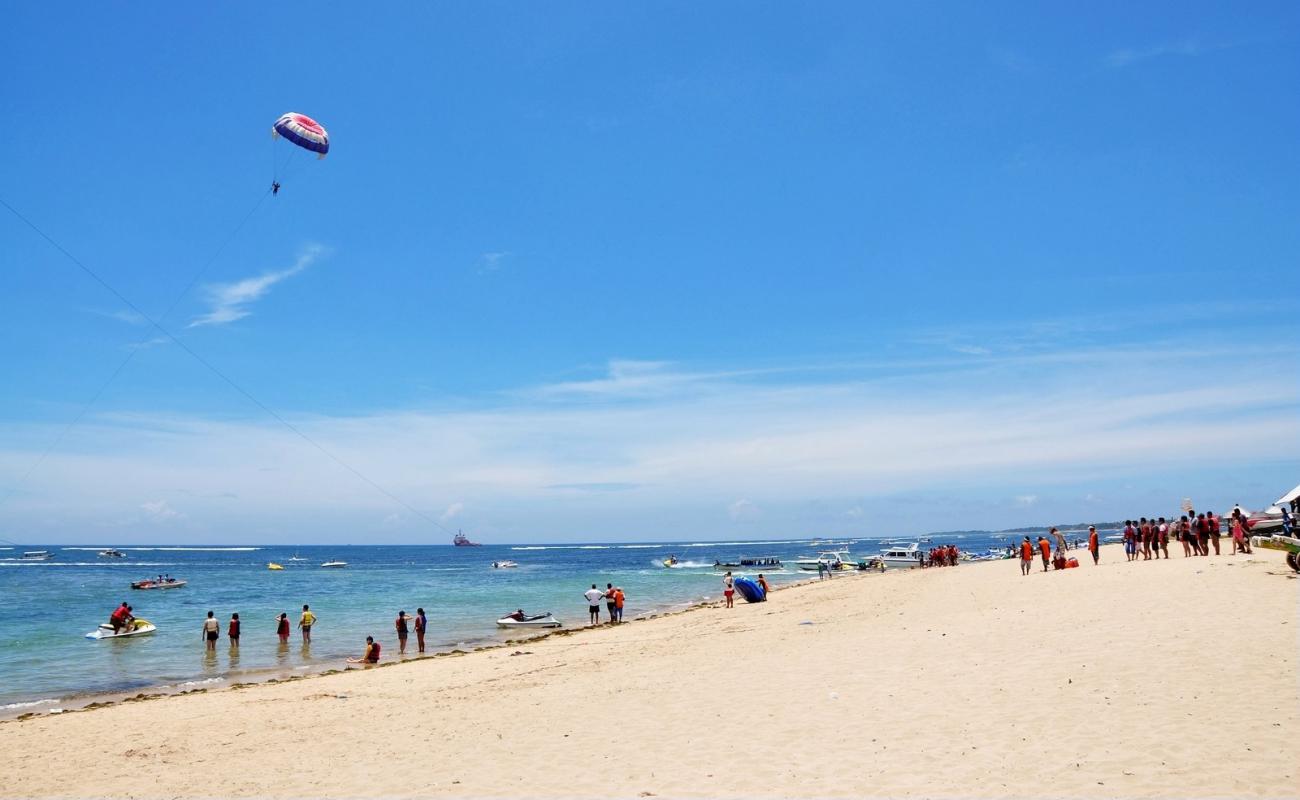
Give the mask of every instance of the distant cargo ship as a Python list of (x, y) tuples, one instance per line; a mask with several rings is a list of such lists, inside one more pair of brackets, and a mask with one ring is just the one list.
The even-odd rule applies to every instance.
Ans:
[(456, 546), (481, 546), (481, 544), (469, 540), (462, 532), (458, 531), (458, 532), (453, 539), (453, 544)]

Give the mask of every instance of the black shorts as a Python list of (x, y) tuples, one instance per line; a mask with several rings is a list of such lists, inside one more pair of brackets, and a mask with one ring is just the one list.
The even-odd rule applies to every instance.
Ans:
[(208, 631), (207, 634), (207, 641), (214, 641), (218, 640), (219, 636), (219, 631)]
[(398, 632), (397, 637), (399, 641), (404, 641), (408, 639), (408, 632)]
[(600, 605), (590, 605), (589, 608), (589, 613), (594, 614), (598, 614), (600, 610)]

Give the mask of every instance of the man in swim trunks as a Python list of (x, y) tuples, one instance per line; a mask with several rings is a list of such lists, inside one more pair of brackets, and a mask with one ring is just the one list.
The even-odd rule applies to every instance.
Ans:
[(730, 571), (727, 571), (724, 577), (724, 585), (725, 607), (731, 609), (734, 605), (734, 580)]
[(600, 600), (606, 595), (597, 588), (596, 584), (592, 584), (590, 589), (584, 592), (584, 596), (588, 602), (590, 620), (589, 624), (594, 625), (599, 625)]
[(301, 630), (304, 643), (310, 643), (311, 639), (311, 630), (316, 620), (315, 616), (310, 610), (308, 605), (304, 603), (300, 621), (298, 626)]
[(1020, 563), (1023, 576), (1031, 573), (1034, 548), (1028, 536), (1025, 536), (1020, 547)]

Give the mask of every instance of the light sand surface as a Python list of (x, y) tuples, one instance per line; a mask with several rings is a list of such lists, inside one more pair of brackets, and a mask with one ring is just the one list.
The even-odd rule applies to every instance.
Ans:
[(785, 797), (789, 796), (1066, 797), (1296, 796), (1300, 791), (1300, 701), (1297, 670), (1298, 582), (1277, 552), (1127, 564), (1117, 545), (1103, 549), (1103, 566), (1021, 577), (1015, 561), (846, 578), (778, 591), (767, 604), (718, 607), (489, 651), (244, 689), (175, 697), (0, 724), (0, 795), (114, 797), (307, 796)]

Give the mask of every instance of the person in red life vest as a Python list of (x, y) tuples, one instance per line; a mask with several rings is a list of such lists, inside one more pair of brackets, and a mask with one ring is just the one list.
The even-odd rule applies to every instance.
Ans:
[(1031, 572), (1034, 549), (1029, 537), (1025, 536), (1020, 546), (1020, 562), (1022, 575), (1027, 575)]
[(374, 641), (373, 636), (366, 636), (366, 648), (363, 654), (360, 658), (352, 658), (348, 659), (348, 663), (366, 663), (373, 664), (378, 662), (380, 654), (380, 645)]
[(1135, 544), (1135, 529), (1132, 520), (1126, 520), (1123, 535), (1124, 549), (1126, 556), (1126, 561), (1130, 561), (1134, 560)]
[(400, 610), (395, 621), (395, 627), (396, 633), (399, 643), (399, 654), (404, 654), (409, 633), (408, 628), (408, 621), (410, 618), (404, 610)]
[(232, 613), (228, 626), (228, 634), (229, 642), (231, 647), (238, 647), (240, 635), (240, 622), (238, 613)]
[(1208, 556), (1209, 552), (1209, 524), (1204, 513), (1199, 513), (1193, 525), (1193, 530), (1197, 538), (1198, 555), (1203, 556)]
[(417, 642), (418, 652), (423, 653), (425, 650), (425, 634), (427, 630), (427, 618), (423, 607), (417, 609), (417, 613), (415, 617), (414, 626), (417, 638)]
[(287, 644), (290, 634), (290, 624), (287, 612), (282, 612), (278, 619), (277, 626), (277, 634), (280, 640), (281, 644)]
[(124, 600), (119, 607), (111, 614), (109, 622), (113, 629), (115, 635), (126, 625), (126, 619), (129, 614), (130, 606)]
[(1062, 570), (1066, 568), (1067, 560), (1063, 552), (1059, 549), (1057, 549), (1052, 561), (1053, 568), (1056, 570)]
[(1150, 552), (1151, 534), (1151, 529), (1149, 524), (1145, 517), (1141, 517), (1138, 529), (1138, 537), (1141, 543), (1142, 556), (1142, 560), (1149, 560), (1151, 556)]
[(1049, 564), (1051, 557), (1051, 545), (1046, 536), (1040, 536), (1038, 543), (1038, 547), (1040, 552), (1044, 572), (1048, 572)]
[(1214, 549), (1215, 555), (1220, 555), (1220, 537), (1221, 533), (1219, 520), (1211, 511), (1206, 512), (1206, 521), (1208, 526), (1208, 530)]

